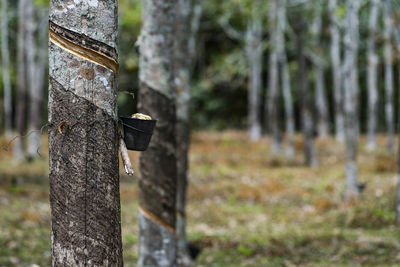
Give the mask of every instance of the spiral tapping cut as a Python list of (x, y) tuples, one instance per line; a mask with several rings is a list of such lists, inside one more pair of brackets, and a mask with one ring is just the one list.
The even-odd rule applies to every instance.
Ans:
[(116, 77), (118, 71), (117, 40), (117, 1), (92, 1), (93, 5), (89, 6), (87, 1), (72, 1), (50, 0), (49, 41), (49, 139), (51, 227), (52, 266), (123, 266), (121, 229), (118, 156), (120, 143), (118, 129)]

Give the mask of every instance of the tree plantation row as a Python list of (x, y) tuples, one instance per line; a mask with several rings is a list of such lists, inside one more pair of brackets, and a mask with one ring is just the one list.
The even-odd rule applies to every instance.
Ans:
[[(250, 0), (225, 1), (203, 0), (145, 0), (141, 1), (91, 0), (61, 1), (1, 0), (1, 51), (2, 125), (17, 162), (40, 157), (41, 137), (44, 128), (48, 128), (51, 223), (51, 257), (53, 266), (123, 266), (122, 250), (119, 157), (120, 150), (126, 170), (131, 169), (121, 127), (127, 127), (120, 116), (139, 112), (149, 116), (155, 124), (154, 132), (129, 126), (135, 131), (152, 136), (146, 151), (141, 152), (139, 161), (138, 250), (138, 266), (193, 266), (186, 234), (186, 223), (190, 135), (193, 128), (247, 128), (248, 140), (258, 142), (264, 133), (272, 138), (271, 152), (290, 158), (295, 157), (295, 133), (300, 132), (304, 141), (304, 164), (313, 168), (319, 165), (315, 141), (332, 135), (345, 146), (345, 200), (351, 203), (358, 200), (364, 186), (359, 180), (357, 156), (360, 136), (367, 133), (367, 148), (371, 151), (378, 149), (375, 134), (384, 129), (387, 135), (387, 149), (394, 158), (396, 125), (400, 80), (396, 79), (400, 52), (400, 2), (392, 0)], [(397, 190), (395, 213), (400, 212), (400, 190)]]

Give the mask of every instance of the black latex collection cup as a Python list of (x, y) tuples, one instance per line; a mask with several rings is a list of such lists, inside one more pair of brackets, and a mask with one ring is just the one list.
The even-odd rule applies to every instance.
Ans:
[(124, 136), (124, 140), (128, 150), (143, 151), (147, 149), (151, 139), (157, 120), (144, 120), (123, 116), (119, 118), (122, 122)]

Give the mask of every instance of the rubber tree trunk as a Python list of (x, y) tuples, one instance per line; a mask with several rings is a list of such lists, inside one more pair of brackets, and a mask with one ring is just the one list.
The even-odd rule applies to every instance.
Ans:
[[(400, 142), (398, 142), (397, 161), (397, 187), (395, 199), (396, 203), (395, 204), (396, 222), (400, 225)], [(398, 30), (394, 29), (394, 35), (396, 43), (396, 52), (400, 51), (400, 33)], [(398, 132), (399, 138), (400, 140), (400, 123), (398, 127)], [(399, 94), (398, 102), (400, 105), (400, 96)], [(400, 109), (398, 109), (398, 114), (400, 117)], [(400, 68), (399, 71), (398, 77), (400, 77)], [(400, 81), (399, 79), (399, 83), (400, 85)], [(399, 55), (398, 53), (396, 54)]]
[(7, 11), (8, 4), (8, 0), (1, 0), (1, 17), (0, 15), (1, 22), (1, 49), (2, 71), (3, 80), (4, 96), (4, 128), (6, 137), (9, 138), (11, 137), (12, 125), (12, 101), (11, 94), (10, 71), (10, 56), (8, 44), (8, 9)]
[(358, 102), (357, 79), (357, 59), (359, 35), (359, 29), (358, 12), (360, 4), (359, 0), (347, 0), (346, 29), (344, 38), (345, 52), (345, 59), (343, 68), (345, 111), (345, 126), (346, 148), (346, 199), (348, 200), (357, 199), (359, 195), (358, 182), (357, 154), (358, 140), (358, 131), (356, 122), (358, 114), (357, 113)]
[(191, 84), (191, 75), (195, 46), (194, 40), (198, 25), (201, 14), (198, 8), (199, 3), (188, 0), (179, 0), (178, 4), (176, 24), (176, 39), (174, 53), (174, 66), (176, 86), (176, 114), (177, 118), (176, 125), (176, 139), (177, 145), (176, 149), (177, 165), (177, 201), (176, 205), (177, 215), (176, 228), (178, 240), (178, 266), (192, 266), (192, 262), (189, 253), (186, 232), (186, 200), (188, 181), (188, 156), (190, 141), (190, 106)]
[(189, 180), (188, 176), (189, 168), (190, 125), (190, 106), (191, 84), (191, 77), (196, 55), (196, 36), (199, 29), (203, 6), (201, 0), (196, 1), (180, 0), (178, 16), (179, 20), (179, 25), (177, 28), (177, 38), (175, 53), (176, 53), (175, 66), (177, 93), (177, 130), (176, 137), (177, 145), (177, 201), (176, 205), (177, 213), (176, 229), (178, 240), (178, 266), (192, 266), (193, 264), (189, 254), (186, 230), (186, 211), (187, 191)]
[(297, 47), (298, 65), (299, 92), (301, 104), (301, 115), (302, 129), (305, 141), (304, 150), (305, 164), (313, 167), (317, 165), (316, 153), (314, 145), (314, 130), (312, 110), (310, 91), (308, 79), (308, 68), (304, 48), (303, 31), (297, 31)]
[(271, 44), (271, 48), (269, 58), (269, 65), (268, 81), (267, 96), (265, 108), (265, 112), (266, 124), (272, 133), (273, 140), (272, 147), (272, 151), (277, 154), (281, 149), (281, 144), (282, 140), (281, 135), (279, 124), (279, 75), (278, 69), (279, 67), (278, 63), (280, 46), (280, 39), (278, 25), (278, 12), (279, 0), (273, 0), (270, 7), (269, 14), (270, 40)]
[(28, 120), (28, 131), (32, 132), (28, 137), (28, 143), (27, 152), (30, 157), (34, 157), (38, 156), (37, 152), (40, 146), (40, 134), (38, 131), (41, 127), (41, 121), (40, 106), (42, 97), (37, 87), (36, 51), (37, 48), (36, 43), (35, 33), (36, 29), (36, 24), (34, 12), (34, 6), (33, 1), (26, 1), (26, 42), (25, 46), (26, 52), (26, 64), (27, 78), (29, 82), (27, 85), (29, 99)]
[[(398, 142), (397, 161), (397, 187), (395, 199), (396, 199), (395, 208), (396, 220), (397, 224), (399, 224), (400, 226), (400, 142)], [(396, 38), (396, 39), (398, 50), (400, 50), (400, 42), (399, 44), (400, 39)], [(398, 127), (398, 135), (400, 139), (400, 124)], [(400, 94), (398, 100), (400, 105)], [(398, 111), (398, 115), (400, 115), (400, 108)]]
[[(26, 24), (25, 18), (26, 6), (26, 0), (19, 0), (18, 5), (18, 24), (17, 47), (17, 90), (15, 123), (17, 132), (20, 136), (24, 135), (26, 121), (25, 120), (26, 96), (26, 74), (25, 70), (26, 66), (25, 61), (26, 61), (25, 46)], [(15, 141), (13, 155), (14, 153), (14, 160), (18, 161), (22, 159), (24, 155), (24, 150), (23, 143), (21, 138), (17, 138)]]
[[(37, 52), (36, 67), (36, 77), (35, 81), (36, 83), (36, 87), (40, 96), (44, 95), (45, 76), (46, 68), (48, 60), (48, 50), (44, 49), (48, 43), (48, 8), (43, 8), (38, 11), (38, 15), (40, 19), (38, 26), (38, 40), (39, 48)], [(41, 104), (40, 102), (39, 109), (40, 123), (42, 120), (42, 113), (40, 112), (41, 108)]]
[(158, 120), (149, 148), (140, 155), (140, 166), (141, 176), (139, 184), (140, 188), (139, 199), (139, 255), (138, 266), (176, 266), (177, 254), (177, 239), (175, 234), (176, 224), (176, 197), (177, 175), (176, 146), (176, 132), (175, 73), (173, 69), (175, 40), (175, 24), (177, 20), (178, 1), (172, 0), (142, 0), (142, 31), (139, 39), (140, 55), (140, 70), (139, 111), (149, 115)]
[(284, 34), (286, 30), (286, 0), (282, 0), (278, 2), (278, 9), (277, 14), (278, 18), (278, 34), (277, 38), (279, 43), (279, 58), (281, 78), (283, 99), (284, 100), (285, 120), (285, 124), (287, 140), (288, 144), (287, 145), (286, 152), (289, 157), (294, 157), (294, 134), (295, 128), (294, 124), (293, 103), (291, 88), (290, 76), (286, 53), (285, 49), (286, 45), (285, 38)]
[[(203, 5), (203, 0), (193, 0), (192, 3), (192, 8), (191, 23), (191, 31), (189, 41), (189, 51), (191, 60), (194, 61), (196, 58), (198, 53), (197, 53), (199, 45), (197, 44), (198, 38), (198, 34), (200, 27), (201, 18), (203, 13), (204, 3)], [(194, 64), (191, 64), (190, 68), (191, 72), (192, 74), (194, 69)]]
[(387, 144), (388, 149), (390, 153), (394, 153), (394, 120), (393, 97), (393, 70), (392, 59), (393, 55), (392, 46), (391, 42), (392, 42), (393, 25), (393, 21), (391, 11), (391, 0), (384, 0), (384, 19), (385, 23), (384, 38), (385, 42), (384, 47), (385, 69), (385, 109), (388, 139)]
[(122, 254), (118, 157), (119, 134), (117, 129), (116, 78), (118, 68), (117, 49), (117, 0), (99, 1), (72, 1), (50, 0), (50, 21), (49, 74), (50, 78), (49, 107), (50, 193), (51, 215), (52, 266), (123, 266)]
[(259, 16), (258, 11), (256, 7), (259, 3), (259, 1), (255, 1), (253, 5), (252, 17), (247, 27), (246, 36), (246, 54), (247, 54), (250, 72), (248, 100), (248, 113), (249, 129), (250, 141), (258, 141), (261, 136), (260, 114), (262, 79), (262, 53), (263, 55), (262, 46), (262, 27), (261, 16)]
[(377, 125), (377, 107), (378, 101), (377, 76), (379, 59), (376, 50), (376, 44), (377, 28), (379, 9), (379, 0), (373, 0), (371, 3), (370, 15), (369, 18), (369, 25), (368, 52), (368, 67), (367, 71), (368, 95), (368, 126), (367, 149), (370, 150), (375, 150), (376, 146), (375, 134)]
[(293, 101), (291, 89), (291, 84), (288, 64), (286, 54), (281, 56), (281, 72), (282, 88), (284, 103), (285, 113), (286, 119), (285, 124), (287, 140), (288, 144), (287, 145), (286, 152), (289, 157), (293, 157), (295, 152), (294, 149), (294, 139), (295, 129), (293, 109)]
[(337, 10), (338, 6), (337, 4), (337, 0), (329, 0), (330, 25), (331, 43), (330, 48), (330, 52), (332, 67), (332, 72), (334, 93), (335, 127), (335, 132), (336, 140), (340, 142), (344, 142), (345, 138), (344, 127), (344, 116), (343, 89), (341, 69), (341, 44), (340, 40), (339, 19), (337, 15)]
[(322, 138), (327, 138), (329, 134), (329, 119), (328, 104), (326, 100), (325, 76), (325, 72), (324, 67), (320, 66), (319, 64), (316, 68), (315, 72), (316, 78), (316, 101), (318, 117), (317, 129), (318, 131), (318, 136)]
[(313, 60), (313, 63), (315, 71), (315, 100), (317, 111), (317, 126), (318, 136), (322, 138), (326, 138), (329, 133), (329, 123), (328, 104), (326, 99), (325, 78), (324, 62), (321, 60), (323, 51), (322, 52), (321, 44), (322, 40), (321, 36), (322, 22), (322, 14), (323, 10), (322, 5), (316, 4), (316, 12), (312, 27), (311, 28), (311, 32), (313, 48), (317, 54), (317, 58)]

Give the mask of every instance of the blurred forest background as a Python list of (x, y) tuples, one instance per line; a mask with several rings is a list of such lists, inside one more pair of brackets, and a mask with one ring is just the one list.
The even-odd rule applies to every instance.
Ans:
[[(400, 88), (400, 0), (234, 0), (193, 0), (191, 21), (192, 39), (191, 93), (190, 122), (193, 131), (190, 154), (190, 181), (187, 212), (189, 241), (202, 250), (195, 265), (206, 266), (400, 266), (400, 232), (396, 224), (396, 211), (400, 212), (398, 204), (396, 138), (398, 132)], [(46, 133), (48, 72), (47, 47), (48, 0), (1, 1), (1, 16), (0, 123), (1, 127), (0, 178), (0, 266), (48, 266), (50, 259), (47, 139)], [(138, 84), (139, 52), (135, 45), (141, 29), (141, 0), (119, 0), (119, 53), (118, 104), (120, 116), (136, 113)], [(135, 178), (126, 176), (121, 166), (121, 187), (124, 258), (126, 266), (135, 266), (137, 259), (137, 187)], [(134, 165), (138, 167), (138, 153), (131, 153)]]

